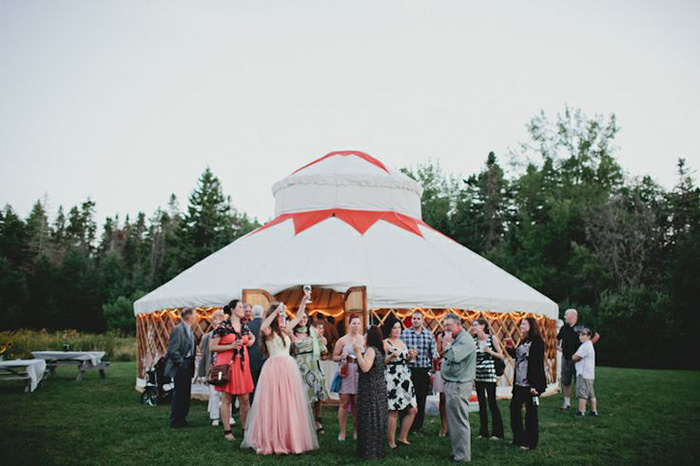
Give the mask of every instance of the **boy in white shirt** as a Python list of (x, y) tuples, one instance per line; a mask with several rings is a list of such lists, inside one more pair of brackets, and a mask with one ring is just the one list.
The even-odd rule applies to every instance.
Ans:
[(575, 416), (580, 417), (585, 415), (587, 401), (590, 400), (591, 404), (590, 416), (598, 416), (597, 405), (597, 401), (594, 390), (595, 366), (595, 350), (591, 341), (591, 330), (583, 326), (578, 332), (581, 345), (571, 359), (575, 362), (576, 378), (576, 395), (578, 399), (578, 410)]

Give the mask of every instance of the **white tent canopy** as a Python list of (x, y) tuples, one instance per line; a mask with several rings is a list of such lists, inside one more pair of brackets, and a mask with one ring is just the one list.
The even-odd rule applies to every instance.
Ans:
[(362, 152), (334, 152), (310, 164), (275, 184), (276, 218), (265, 226), (232, 243), (206, 258), (134, 303), (135, 314), (182, 307), (221, 307), (234, 298), (241, 298), (243, 289), (263, 289), (273, 294), (306, 283), (343, 292), (354, 286), (366, 286), (369, 308), (445, 308), (497, 312), (531, 312), (556, 320), (559, 308), (554, 302), (503, 270), (428, 226), (420, 218), (421, 187), (408, 177)]

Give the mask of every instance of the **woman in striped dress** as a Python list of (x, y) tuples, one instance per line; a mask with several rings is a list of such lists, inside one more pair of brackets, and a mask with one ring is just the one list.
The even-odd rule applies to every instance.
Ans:
[(480, 414), (480, 429), (478, 438), (484, 438), (489, 437), (488, 422), (488, 409), (490, 409), (493, 420), (491, 435), (491, 440), (498, 440), (503, 438), (503, 426), (501, 414), (498, 407), (496, 397), (496, 386), (497, 378), (495, 366), (495, 358), (504, 360), (504, 355), (498, 338), (490, 333), (488, 321), (483, 318), (477, 318), (472, 325), (472, 332), (477, 348), (477, 357), (475, 382)]

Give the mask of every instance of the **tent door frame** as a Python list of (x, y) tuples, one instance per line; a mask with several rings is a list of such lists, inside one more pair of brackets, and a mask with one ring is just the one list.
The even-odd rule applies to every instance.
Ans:
[(349, 320), (354, 315), (359, 315), (362, 323), (362, 332), (364, 333), (368, 327), (369, 319), (367, 308), (367, 297), (366, 286), (357, 286), (349, 288), (345, 293), (343, 301), (344, 315), (344, 323), (346, 331), (349, 329)]

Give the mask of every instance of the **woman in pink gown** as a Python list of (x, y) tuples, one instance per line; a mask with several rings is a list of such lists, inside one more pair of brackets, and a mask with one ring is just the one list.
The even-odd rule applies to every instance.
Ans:
[(289, 353), (291, 343), (287, 330), (293, 329), (305, 313), (305, 306), (309, 296), (305, 296), (296, 317), (285, 326), (283, 324), (286, 311), (285, 304), (272, 303), (261, 326), (261, 343), (264, 352), (268, 357), (261, 371), (254, 399), (247, 421), (242, 448), (252, 448), (259, 454), (299, 454), (318, 448), (318, 442), (313, 421), (313, 417), (296, 361)]

